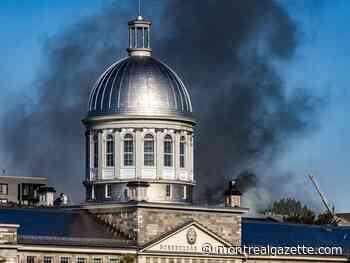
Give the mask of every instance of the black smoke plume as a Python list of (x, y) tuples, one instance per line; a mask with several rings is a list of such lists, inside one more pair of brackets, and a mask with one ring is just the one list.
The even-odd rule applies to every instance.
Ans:
[[(154, 55), (171, 65), (187, 84), (199, 122), (196, 136), (195, 165), (199, 201), (212, 201), (220, 198), (215, 193), (220, 189), (224, 188), (233, 175), (247, 169), (255, 172), (259, 163), (266, 167), (271, 165), (295, 136), (304, 135), (315, 116), (315, 99), (302, 89), (287, 93), (286, 84), (280, 74), (276, 65), (285, 64), (292, 58), (298, 45), (299, 37), (297, 25), (277, 0), (165, 0), (145, 0), (144, 16), (154, 21), (152, 40)], [(19, 101), (15, 110), (8, 112), (3, 120), (2, 140), (3, 150), (9, 158), (8, 170), (27, 175), (48, 176), (58, 190), (66, 192), (76, 200), (81, 200), (83, 194), (82, 181), (84, 177), (84, 129), (80, 121), (86, 115), (88, 94), (94, 82), (105, 68), (121, 56), (127, 46), (127, 22), (135, 17), (134, 9), (127, 7), (129, 2), (119, 0), (108, 6), (98, 14), (84, 19), (77, 24), (46, 41), (43, 51), (47, 59), (35, 83), (39, 97), (34, 101)]]

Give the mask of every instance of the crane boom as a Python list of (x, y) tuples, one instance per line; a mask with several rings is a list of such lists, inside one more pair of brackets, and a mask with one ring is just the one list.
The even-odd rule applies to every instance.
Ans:
[(333, 223), (336, 224), (340, 221), (338, 217), (335, 215), (333, 210), (329, 204), (329, 203), (324, 195), (321, 190), (317, 182), (315, 177), (311, 174), (308, 175), (308, 176), (315, 187), (317, 191), (321, 198), (321, 200), (326, 208), (329, 214), (331, 215), (333, 219)]
[(321, 190), (314, 176), (310, 174), (308, 175), (311, 181), (315, 187), (317, 191), (320, 196), (322, 201), (329, 213), (333, 215), (333, 212), (327, 200)]

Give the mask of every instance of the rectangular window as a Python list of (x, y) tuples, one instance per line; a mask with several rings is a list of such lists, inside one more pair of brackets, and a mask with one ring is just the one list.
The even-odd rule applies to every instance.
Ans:
[(183, 199), (187, 199), (187, 187), (185, 184), (183, 187)]
[(110, 198), (112, 194), (112, 185), (110, 184), (106, 184), (105, 189), (105, 196), (106, 198)]
[(174, 166), (172, 164), (172, 143), (170, 142), (165, 142), (164, 145), (164, 166), (166, 167), (170, 167)]
[(171, 185), (166, 185), (166, 197), (171, 197)]
[(109, 167), (114, 167), (114, 140), (113, 135), (109, 134), (107, 137), (106, 150), (106, 166)]
[(119, 258), (114, 257), (110, 257), (109, 259), (109, 263), (119, 263), (120, 262)]
[(152, 139), (148, 139), (144, 141), (144, 166), (154, 166), (154, 140)]
[(9, 194), (8, 193), (8, 184), (0, 184), (0, 194), (5, 195)]
[(35, 258), (37, 257), (33, 256), (27, 256), (26, 261), (26, 263), (35, 263)]
[(128, 138), (124, 140), (124, 166), (133, 166), (134, 164), (134, 146), (133, 139), (132, 137), (128, 137)]
[(43, 263), (53, 263), (53, 257), (48, 256), (44, 256), (43, 259)]
[(60, 263), (69, 263), (69, 257), (63, 256), (65, 257), (60, 257)]
[(95, 258), (94, 256), (93, 261), (92, 263), (102, 263), (102, 258), (96, 257)]
[(83, 257), (78, 257), (77, 259), (77, 263), (86, 263), (87, 261), (87, 259)]
[(8, 202), (8, 200), (6, 199), (1, 199), (0, 197), (0, 204), (7, 204)]
[(180, 142), (180, 168), (185, 168), (185, 142)]
[(99, 142), (98, 137), (96, 134), (94, 137), (94, 142), (93, 153), (94, 157), (93, 166), (94, 168), (98, 168), (98, 150)]

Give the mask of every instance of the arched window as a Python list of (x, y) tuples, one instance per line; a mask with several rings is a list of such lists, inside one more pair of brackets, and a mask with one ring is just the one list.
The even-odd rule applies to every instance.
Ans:
[(166, 135), (164, 138), (164, 167), (172, 167), (173, 165), (173, 141), (171, 136), (170, 135)]
[(112, 134), (108, 134), (107, 136), (106, 143), (106, 166), (109, 167), (114, 167), (114, 138)]
[(134, 143), (133, 136), (130, 134), (126, 134), (124, 137), (124, 166), (133, 166), (134, 164)]
[(155, 148), (154, 146), (155, 144), (153, 135), (149, 134), (147, 134), (144, 138), (144, 166), (154, 166), (155, 162), (155, 160), (154, 156), (155, 156), (154, 152)]
[(93, 166), (94, 168), (98, 168), (98, 147), (99, 143), (98, 136), (96, 133), (93, 137)]
[(186, 150), (186, 140), (185, 136), (181, 136), (180, 141), (179, 158), (180, 168), (185, 168), (185, 164)]

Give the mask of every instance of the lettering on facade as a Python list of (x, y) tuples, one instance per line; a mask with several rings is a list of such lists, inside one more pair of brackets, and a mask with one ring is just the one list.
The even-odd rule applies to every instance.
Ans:
[(194, 253), (198, 252), (197, 246), (187, 245), (160, 245), (160, 250), (164, 251), (173, 252), (179, 252)]

